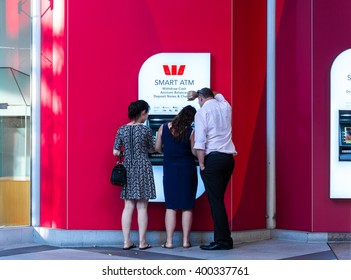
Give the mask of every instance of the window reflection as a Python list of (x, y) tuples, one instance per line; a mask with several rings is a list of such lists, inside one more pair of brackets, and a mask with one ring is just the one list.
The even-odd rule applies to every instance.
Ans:
[[(22, 1), (4, 0), (0, 0), (0, 21), (2, 25), (0, 29), (0, 226), (7, 226), (30, 225), (30, 141), (31, 137), (30, 120), (31, 119), (30, 112), (31, 101), (30, 92), (30, 69), (31, 27), (30, 11), (31, 1), (27, 0)], [(20, 3), (22, 11), (18, 8)]]

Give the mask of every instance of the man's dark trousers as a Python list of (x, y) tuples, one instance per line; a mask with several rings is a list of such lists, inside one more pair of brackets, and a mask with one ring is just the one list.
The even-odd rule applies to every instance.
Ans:
[(235, 166), (235, 162), (232, 154), (228, 154), (216, 152), (212, 152), (205, 157), (205, 169), (199, 172), (204, 183), (205, 189), (210, 206), (214, 225), (214, 242), (218, 243), (230, 248), (233, 246), (233, 241), (231, 237), (231, 233), (229, 229), (228, 218), (224, 202), (224, 198), (225, 192)]

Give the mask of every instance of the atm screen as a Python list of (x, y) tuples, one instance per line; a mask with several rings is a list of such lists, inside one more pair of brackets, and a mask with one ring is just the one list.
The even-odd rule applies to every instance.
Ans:
[(345, 145), (351, 145), (351, 126), (344, 126), (342, 132), (341, 130), (342, 136), (341, 134), (342, 138), (342, 144)]
[[(146, 125), (148, 125), (152, 130), (153, 140), (155, 143), (157, 135), (159, 127), (164, 123), (172, 121), (174, 117), (174, 115), (149, 115), (148, 121), (147, 121)], [(151, 161), (152, 165), (163, 165), (163, 154), (157, 153), (148, 154)]]
[(339, 110), (339, 161), (351, 161), (351, 111), (349, 110)]

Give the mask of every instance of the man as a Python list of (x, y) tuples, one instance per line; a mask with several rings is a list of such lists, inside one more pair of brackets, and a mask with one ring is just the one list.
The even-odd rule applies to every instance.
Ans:
[(213, 92), (210, 88), (204, 88), (197, 91), (189, 91), (187, 96), (189, 101), (198, 99), (200, 107), (195, 116), (195, 141), (194, 148), (196, 151), (200, 168), (200, 174), (203, 181), (210, 206), (214, 227), (214, 242), (199, 247), (204, 250), (227, 250), (233, 248), (233, 242), (228, 222), (228, 218), (224, 202), (224, 197), (227, 186), (233, 172), (235, 164), (233, 156), (237, 154), (232, 138), (232, 110), (230, 105), (225, 99), (222, 94)]

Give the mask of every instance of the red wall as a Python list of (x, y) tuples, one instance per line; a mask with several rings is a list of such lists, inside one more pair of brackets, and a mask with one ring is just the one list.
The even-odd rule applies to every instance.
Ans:
[(351, 38), (347, 34), (351, 27), (351, 22), (348, 12), (351, 8), (351, 2), (347, 0), (331, 1), (280, 0), (276, 3), (282, 8), (277, 36), (277, 169), (277, 228), (327, 232), (351, 232), (351, 200), (346, 200), (329, 199), (329, 108), (330, 83), (329, 78), (331, 64), (337, 55), (351, 46)]
[[(42, 18), (42, 61), (41, 126), (41, 225), (54, 228), (77, 229), (120, 229), (120, 218), (124, 203), (119, 198), (119, 189), (110, 185), (108, 179), (115, 159), (112, 155), (112, 145), (117, 128), (127, 121), (127, 105), (137, 98), (137, 77), (141, 65), (151, 55), (162, 52), (210, 52), (212, 58), (211, 87), (222, 92), (233, 105), (233, 136), (238, 152), (235, 169), (226, 198), (232, 230), (265, 228), (266, 171), (265, 102), (266, 1), (251, 0), (193, 1), (180, 0), (176, 2), (137, 0), (133, 2), (106, 0), (102, 6), (66, 0), (55, 2), (54, 11), (48, 10)], [(347, 35), (351, 25), (347, 12), (351, 7), (348, 0), (333, 1), (277, 0), (277, 122), (277, 179), (277, 228), (308, 231), (351, 232), (351, 200), (329, 200), (329, 73), (332, 60), (343, 50), (350, 48), (351, 40)], [(196, 201), (194, 212), (194, 230), (212, 230), (212, 224), (208, 204), (205, 195)], [(150, 230), (164, 230), (164, 207), (162, 203), (149, 203)], [(48, 1), (42, 1), (43, 12), (47, 9)], [(132, 227), (136, 229), (136, 219)]]
[(55, 10), (49, 9), (49, 1), (42, 1), (42, 53), (41, 64), (42, 68), (41, 75), (41, 144), (41, 203), (40, 207), (41, 225), (48, 227), (67, 228), (67, 160), (68, 156), (67, 152), (67, 96), (66, 92), (67, 78), (67, 28), (64, 1), (55, 3)]
[[(238, 1), (224, 0), (220, 1), (180, 0), (176, 2), (136, 0), (131, 3), (124, 1), (105, 0), (103, 5), (82, 4), (78, 1), (61, 1), (67, 5), (60, 9), (56, 3), (53, 12), (44, 16), (49, 19), (43, 32), (43, 42), (44, 54), (54, 58), (52, 67), (43, 68), (43, 87), (42, 121), (43, 125), (42, 140), (42, 171), (41, 222), (43, 226), (72, 229), (121, 229), (120, 218), (124, 202), (119, 198), (120, 190), (109, 183), (110, 172), (115, 160), (111, 153), (117, 127), (127, 122), (127, 108), (130, 102), (138, 98), (138, 73), (141, 66), (148, 57), (161, 52), (211, 52), (211, 87), (222, 92), (233, 105), (234, 140), (238, 150), (234, 175), (226, 195), (226, 202), (232, 227), (234, 230), (265, 228), (265, 14), (265, 1)], [(209, 206), (205, 194), (195, 202), (193, 230), (213, 230)], [(149, 230), (164, 230), (164, 205), (160, 203), (149, 203)], [(58, 34), (53, 34), (50, 26), (59, 30)], [(136, 229), (136, 218), (132, 227)]]
[(234, 139), (238, 152), (234, 174), (234, 194), (232, 204), (234, 210), (233, 229), (243, 230), (250, 229), (260, 229), (266, 227), (266, 145), (266, 86), (265, 82), (266, 74), (266, 1), (256, 0), (250, 1), (241, 0), (233, 2), (233, 91), (234, 114), (233, 119)]

